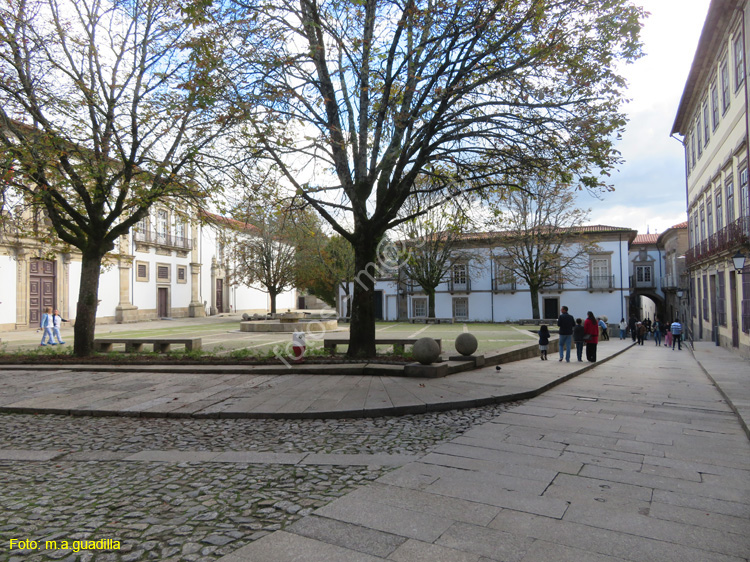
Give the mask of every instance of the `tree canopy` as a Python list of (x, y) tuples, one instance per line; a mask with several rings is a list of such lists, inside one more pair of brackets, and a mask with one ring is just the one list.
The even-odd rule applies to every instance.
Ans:
[(132, 0), (111, 3), (94, 0), (0, 0), (0, 142), (5, 156), (6, 180), (2, 185), (3, 204), (15, 212), (20, 204), (46, 214), (58, 239), (82, 253), (82, 271), (75, 326), (75, 354), (84, 356), (92, 350), (98, 294), (98, 278), (103, 256), (115, 248), (115, 241), (147, 214), (151, 205), (160, 199), (204, 197), (211, 177), (199, 175), (209, 161), (205, 157), (231, 120), (233, 106), (225, 102), (228, 74), (218, 72), (222, 67), (222, 51), (213, 33), (197, 20), (198, 8), (187, 14), (178, 0)]
[[(386, 232), (407, 218), (400, 212), (406, 200), (419, 192), (435, 192), (447, 198), (466, 191), (482, 193), (515, 187), (526, 174), (540, 170), (560, 181), (593, 190), (608, 189), (607, 175), (620, 160), (613, 144), (626, 122), (621, 110), (625, 83), (616, 68), (640, 56), (640, 10), (628, 0), (493, 0), (359, 0), (261, 0), (254, 2), (234, 0), (225, 29), (237, 35), (235, 56), (245, 75), (235, 83), (238, 94), (252, 101), (244, 138), (249, 158), (272, 161), (285, 176), (299, 201), (316, 209), (355, 250), (357, 271), (363, 272), (377, 260), (376, 249)], [(349, 355), (374, 354), (373, 279), (354, 286)]]

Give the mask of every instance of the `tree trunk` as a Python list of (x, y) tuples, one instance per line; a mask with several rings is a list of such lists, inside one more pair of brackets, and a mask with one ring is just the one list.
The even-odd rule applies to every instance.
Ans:
[(355, 274), (351, 309), (350, 332), (349, 345), (347, 354), (349, 357), (364, 358), (374, 357), (376, 353), (375, 338), (374, 293), (375, 279), (379, 276), (380, 272), (376, 254), (379, 238), (367, 232), (359, 232), (357, 238), (353, 244), (355, 256)]
[(433, 288), (431, 289), (424, 289), (428, 297), (428, 317), (433, 318), (435, 317), (435, 289)]
[(530, 295), (532, 307), (532, 318), (536, 320), (536, 319), (540, 319), (539, 296), (538, 288), (534, 287), (530, 287)]
[(103, 254), (96, 252), (84, 252), (82, 256), (82, 266), (76, 315), (74, 329), (74, 355), (78, 357), (87, 357), (94, 351), (94, 343), (96, 319), (96, 314), (98, 306), (98, 291), (101, 265)]
[(276, 300), (277, 298), (277, 293), (273, 291), (269, 290), (269, 292), (271, 311), (270, 309), (271, 314), (276, 314), (277, 310)]

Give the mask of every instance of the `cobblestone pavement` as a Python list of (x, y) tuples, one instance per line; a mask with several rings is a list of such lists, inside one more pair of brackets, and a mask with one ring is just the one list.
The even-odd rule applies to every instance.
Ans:
[[(0, 449), (59, 451), (66, 453), (100, 451), (102, 460), (76, 462), (63, 459), (43, 462), (0, 461), (0, 539), (0, 560), (133, 561), (152, 560), (212, 561), (296, 520), (357, 487), (378, 478), (390, 469), (378, 466), (259, 465), (207, 462), (179, 463), (106, 461), (107, 452), (137, 452), (146, 450), (292, 452), (362, 454), (421, 454), (514, 406), (510, 404), (481, 408), (390, 418), (347, 420), (189, 420), (8, 415), (0, 415)], [(45, 550), (46, 541), (104, 540), (120, 540), (120, 550)], [(39, 541), (37, 550), (8, 549), (10, 539)]]

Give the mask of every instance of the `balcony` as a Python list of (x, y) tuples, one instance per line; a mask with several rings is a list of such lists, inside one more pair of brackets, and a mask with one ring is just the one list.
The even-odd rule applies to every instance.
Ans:
[(468, 277), (464, 282), (459, 282), (452, 278), (448, 282), (448, 288), (450, 293), (461, 292), (465, 292), (467, 293), (471, 291), (471, 281)]
[(424, 294), (424, 289), (417, 283), (412, 281), (408, 281), (404, 284), (406, 285), (406, 290), (407, 294), (411, 295), (418, 294)]
[(498, 279), (493, 279), (493, 290), (497, 293), (512, 293), (516, 292), (516, 280)]
[(596, 276), (587, 276), (587, 287), (589, 291), (602, 290), (613, 291), (615, 286), (615, 276), (613, 275), (604, 276), (600, 275)]
[(649, 276), (642, 276), (639, 280), (638, 276), (632, 275), (634, 276), (630, 276), (630, 287), (634, 289), (656, 289), (656, 284), (653, 275)]
[(688, 266), (705, 261), (720, 254), (720, 253), (730, 251), (740, 246), (750, 244), (750, 216), (743, 216), (692, 248), (687, 251), (686, 256), (686, 265)]
[(668, 274), (660, 278), (661, 287), (663, 291), (676, 291), (680, 286), (680, 276), (673, 274)]
[(158, 233), (155, 231), (142, 231), (134, 230), (132, 232), (134, 241), (140, 243), (182, 250), (192, 250), (192, 239), (179, 236), (175, 236), (170, 233)]

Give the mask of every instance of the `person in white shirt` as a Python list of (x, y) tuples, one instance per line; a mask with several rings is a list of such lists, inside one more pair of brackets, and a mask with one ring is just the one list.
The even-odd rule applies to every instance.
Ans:
[(52, 318), (53, 323), (52, 328), (53, 334), (59, 344), (66, 344), (61, 338), (61, 333), (60, 331), (62, 322), (68, 322), (60, 316), (59, 311), (55, 308)]
[(672, 351), (675, 347), (675, 344), (677, 344), (679, 350), (681, 350), (682, 330), (682, 327), (678, 320), (679, 319), (675, 319), (673, 323), (671, 324), (670, 329), (672, 336), (673, 341), (672, 344)]

